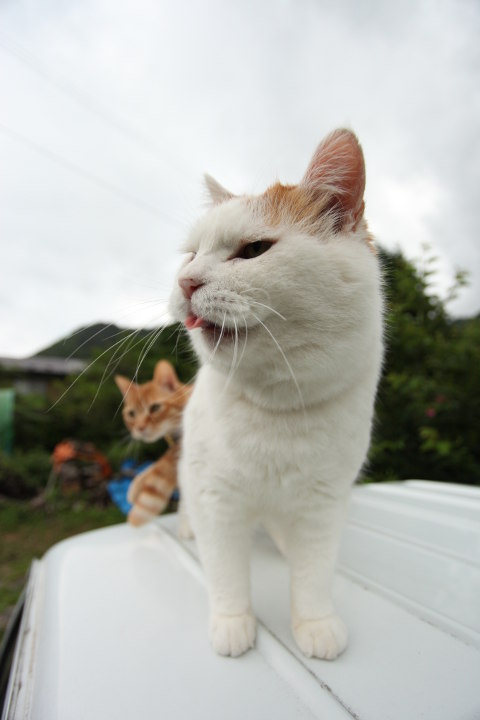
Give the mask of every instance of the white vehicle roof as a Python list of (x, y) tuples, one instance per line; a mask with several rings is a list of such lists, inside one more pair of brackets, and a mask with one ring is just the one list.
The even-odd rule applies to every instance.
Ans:
[(125, 524), (85, 534), (58, 544), (34, 565), (3, 720), (140, 720), (153, 718), (245, 720), (249, 718), (299, 719), (304, 718), (376, 720), (474, 720), (480, 718), (480, 489), (417, 481), (355, 487), (333, 592), (338, 610), (349, 626), (350, 642), (344, 654), (334, 662), (304, 658), (297, 649), (290, 630), (288, 572), (284, 561), (265, 534), (257, 534), (252, 561), (253, 605), (259, 621), (257, 647), (238, 659), (216, 657), (209, 645), (207, 635), (207, 600), (202, 571), (196, 557), (195, 542), (180, 542), (176, 536), (177, 516), (166, 516), (139, 530)]

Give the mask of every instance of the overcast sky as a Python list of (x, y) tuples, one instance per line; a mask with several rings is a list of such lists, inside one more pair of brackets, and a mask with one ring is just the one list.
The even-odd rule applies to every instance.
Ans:
[(422, 258), (426, 242), (438, 258), (438, 290), (445, 295), (457, 268), (470, 270), (470, 284), (448, 308), (453, 315), (473, 315), (480, 311), (480, 55), (480, 3), (468, 0), (433, 1), (261, 0), (2, 0), (0, 7), (0, 355), (21, 356), (31, 354), (77, 328), (100, 320), (127, 326), (153, 326), (165, 320), (165, 305), (179, 260), (178, 248), (205, 201), (201, 175), (207, 171), (234, 192), (260, 192), (275, 179), (290, 183), (299, 181), (319, 140), (335, 126), (354, 128), (363, 146), (367, 165), (366, 215), (376, 239), (388, 249), (400, 248), (410, 259)]

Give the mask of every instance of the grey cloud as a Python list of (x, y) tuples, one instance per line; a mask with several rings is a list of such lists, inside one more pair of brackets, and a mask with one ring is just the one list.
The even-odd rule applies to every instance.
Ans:
[[(97, 0), (38, 3), (19, 0), (1, 6), (0, 57), (8, 72), (2, 74), (0, 89), (7, 109), (0, 120), (61, 159), (55, 160), (0, 132), (1, 165), (9, 170), (0, 180), (4, 264), (10, 269), (2, 282), (8, 305), (0, 354), (29, 353), (79, 324), (128, 315), (127, 325), (146, 322), (147, 310), (133, 312), (145, 300), (159, 300), (159, 315), (173, 280), (179, 245), (202, 205), (202, 173), (206, 170), (235, 192), (257, 191), (277, 177), (289, 183), (299, 180), (318, 141), (334, 126), (348, 124), (358, 132), (367, 156), (367, 211), (386, 246), (398, 244), (414, 257), (427, 237), (442, 260), (441, 289), (446, 290), (456, 266), (471, 268), (471, 286), (451, 308), (466, 315), (480, 310), (478, 179), (480, 166), (478, 132), (480, 115), (478, 35), (480, 20), (476, 2), (409, 2), (401, 4), (341, 2), (243, 2), (212, 0), (192, 4)], [(32, 311), (39, 296), (42, 300), (41, 322)]]

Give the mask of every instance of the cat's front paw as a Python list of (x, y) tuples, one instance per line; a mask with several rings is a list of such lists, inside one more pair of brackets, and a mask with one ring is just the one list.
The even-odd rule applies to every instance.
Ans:
[(256, 622), (254, 616), (250, 613), (243, 613), (245, 614), (231, 616), (216, 614), (211, 614), (209, 630), (210, 641), (213, 648), (219, 655), (236, 657), (240, 656), (255, 645), (256, 629)]
[(347, 629), (344, 623), (339, 616), (333, 614), (317, 620), (300, 620), (294, 623), (293, 627), (293, 631), (296, 642), (301, 651), (308, 657), (315, 657), (323, 659), (332, 660), (342, 653), (347, 644)]

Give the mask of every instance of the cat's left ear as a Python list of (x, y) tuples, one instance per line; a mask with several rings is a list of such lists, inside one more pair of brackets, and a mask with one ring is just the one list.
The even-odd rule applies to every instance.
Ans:
[(354, 133), (346, 129), (338, 129), (327, 136), (318, 147), (305, 174), (300, 186), (314, 193), (318, 192), (331, 194), (332, 198), (329, 205), (335, 212), (337, 216), (339, 229), (354, 230), (363, 216), (364, 209), (365, 171), (365, 164), (362, 150), (357, 138)]
[(205, 174), (204, 177), (205, 183), (211, 200), (213, 205), (219, 204), (231, 199), (235, 196), (214, 179), (211, 175)]
[(124, 397), (128, 394), (129, 390), (133, 387), (136, 387), (136, 384), (131, 380), (123, 376), (119, 375), (115, 375), (114, 380), (117, 386)]
[(166, 390), (172, 392), (176, 391), (181, 385), (174, 368), (171, 363), (165, 360), (161, 360), (155, 366), (153, 378), (154, 382)]

